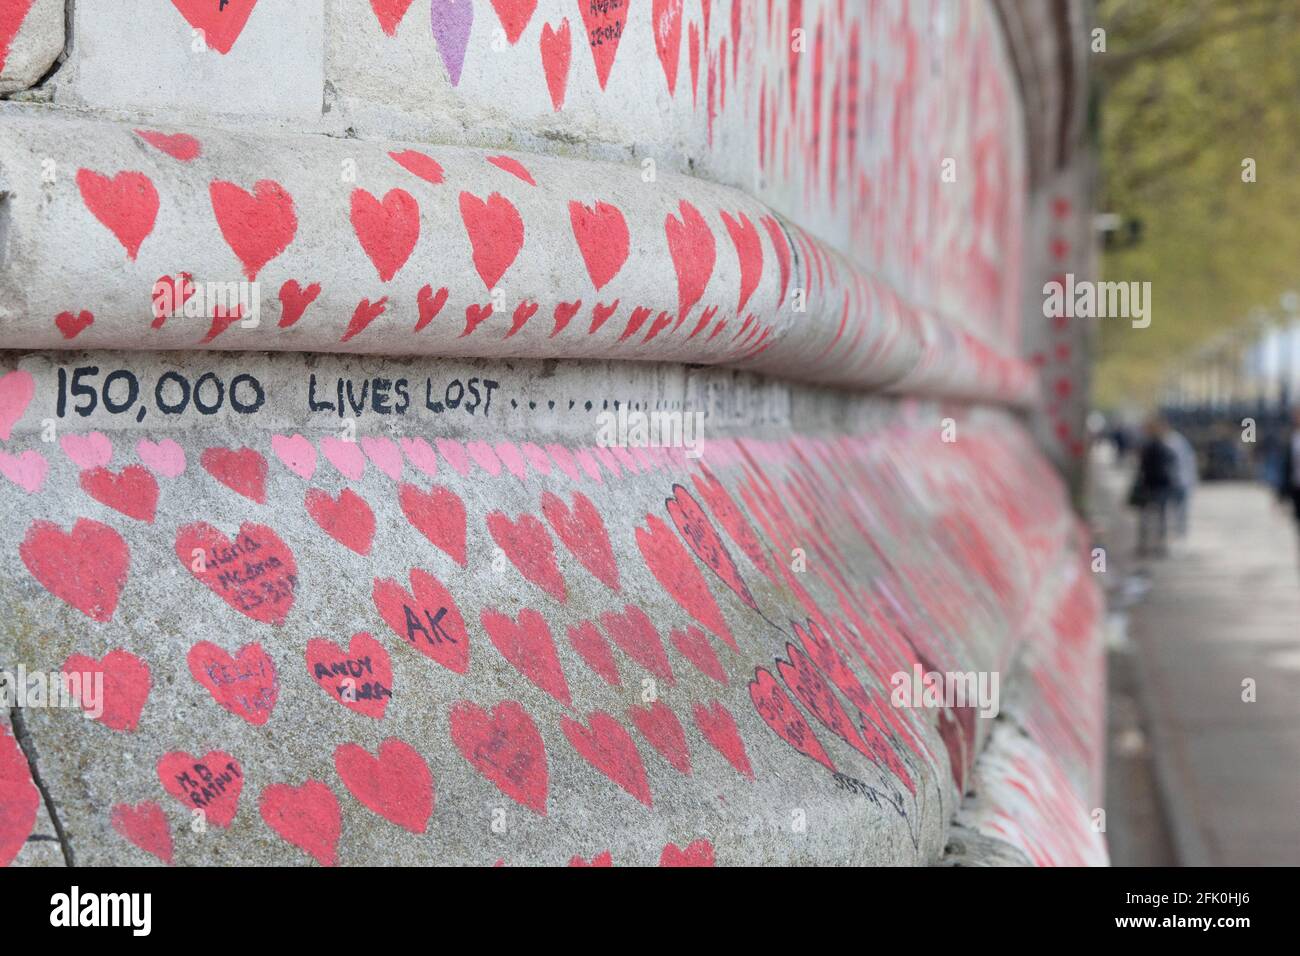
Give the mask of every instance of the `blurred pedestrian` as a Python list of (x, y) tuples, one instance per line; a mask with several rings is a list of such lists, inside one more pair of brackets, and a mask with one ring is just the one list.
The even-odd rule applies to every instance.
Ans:
[(1138, 557), (1161, 557), (1167, 555), (1167, 513), (1175, 480), (1177, 461), (1174, 453), (1165, 439), (1169, 427), (1160, 419), (1155, 416), (1146, 422), (1144, 440), (1139, 451), (1137, 472), (1129, 497), (1129, 504), (1138, 510)]
[(1292, 409), (1292, 427), (1282, 444), (1280, 464), (1275, 476), (1275, 485), (1280, 502), (1291, 507), (1298, 523), (1300, 520), (1300, 408)]
[(1164, 436), (1164, 440), (1174, 456), (1175, 464), (1173, 475), (1173, 483), (1170, 490), (1170, 504), (1174, 534), (1180, 538), (1187, 534), (1188, 518), (1191, 499), (1199, 480), (1198, 464), (1195, 450), (1186, 437), (1171, 427), (1167, 427)]

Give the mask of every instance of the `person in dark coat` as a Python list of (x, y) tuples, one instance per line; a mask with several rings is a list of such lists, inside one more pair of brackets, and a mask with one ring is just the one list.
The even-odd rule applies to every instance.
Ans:
[(1146, 423), (1144, 439), (1139, 451), (1137, 472), (1128, 503), (1138, 509), (1138, 557), (1159, 557), (1167, 555), (1167, 512), (1177, 481), (1177, 458), (1166, 439), (1168, 427), (1160, 418), (1153, 418)]
[(1274, 476), (1275, 486), (1279, 501), (1292, 509), (1298, 523), (1300, 523), (1300, 408), (1292, 410), (1292, 426), (1282, 443), (1280, 459), (1280, 466)]

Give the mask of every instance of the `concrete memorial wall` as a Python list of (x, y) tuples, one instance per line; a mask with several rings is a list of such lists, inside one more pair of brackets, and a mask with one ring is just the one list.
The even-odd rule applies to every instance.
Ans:
[[(934, 863), (974, 846), (960, 862), (1105, 863), (1099, 805), (1102, 702), (1101, 607), (1084, 530), (1026, 422), (1044, 409), (1025, 290), (1046, 243), (1043, 193), (1030, 176), (1021, 89), (994, 4), (824, 0), (368, 0), (18, 0), (1, 14), (0, 208), (0, 670), (53, 686), (59, 673), (85, 678), (73, 698), (18, 702), (0, 724), (0, 864), (601, 864)], [(929, 671), (996, 680), (998, 708), (899, 701)]]

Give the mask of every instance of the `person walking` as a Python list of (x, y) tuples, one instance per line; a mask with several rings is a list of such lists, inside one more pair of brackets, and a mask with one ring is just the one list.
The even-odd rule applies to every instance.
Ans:
[(1280, 465), (1275, 475), (1275, 486), (1278, 496), (1279, 502), (1291, 508), (1298, 523), (1300, 523), (1300, 407), (1292, 409), (1292, 427), (1282, 443)]
[(1199, 480), (1197, 456), (1193, 447), (1185, 436), (1171, 427), (1167, 427), (1163, 438), (1174, 456), (1173, 482), (1169, 496), (1174, 534), (1181, 539), (1187, 535), (1190, 502)]
[(1146, 424), (1144, 440), (1139, 451), (1137, 471), (1129, 498), (1129, 504), (1138, 510), (1138, 557), (1162, 557), (1168, 555), (1167, 536), (1167, 513), (1174, 484), (1177, 465), (1175, 454), (1165, 439), (1169, 427), (1160, 419), (1153, 416)]

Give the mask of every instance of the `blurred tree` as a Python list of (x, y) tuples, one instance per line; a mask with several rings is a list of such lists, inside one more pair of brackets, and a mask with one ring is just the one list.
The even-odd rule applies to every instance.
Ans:
[[(1100, 91), (1100, 209), (1142, 222), (1142, 241), (1131, 247), (1106, 250), (1101, 261), (1104, 279), (1152, 282), (1152, 325), (1142, 330), (1116, 319), (1101, 320), (1095, 399), (1102, 406), (1150, 401), (1172, 363), (1231, 324), (1244, 322), (1253, 306), (1275, 306), (1282, 291), (1300, 286), (1300, 0), (1098, 0), (1097, 23), (1106, 30), (1106, 51), (1089, 59)], [(1243, 182), (1243, 161), (1254, 160), (1254, 182)]]

